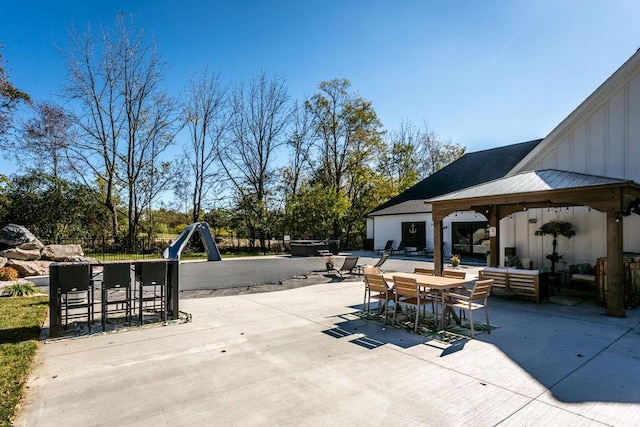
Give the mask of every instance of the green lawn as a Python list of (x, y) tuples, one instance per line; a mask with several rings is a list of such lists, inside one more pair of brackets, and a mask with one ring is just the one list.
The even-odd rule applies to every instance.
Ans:
[(48, 306), (48, 296), (38, 296), (34, 297), (0, 298), (0, 426), (11, 426), (12, 417), (15, 416), (16, 406), (21, 398), (24, 385), (32, 365), (32, 362), (37, 350), (37, 341), (41, 331), (41, 327), (46, 317)]

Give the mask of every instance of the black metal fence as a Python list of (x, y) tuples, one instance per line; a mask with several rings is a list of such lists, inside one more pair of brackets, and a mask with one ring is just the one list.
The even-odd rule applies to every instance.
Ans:
[[(50, 243), (61, 244), (73, 244), (80, 245), (86, 257), (94, 258), (100, 261), (128, 259), (153, 259), (162, 258), (164, 250), (173, 242), (174, 238), (156, 238), (142, 237), (129, 244), (124, 240), (103, 237), (101, 238), (67, 239), (63, 239)], [(288, 251), (281, 240), (268, 240), (266, 251), (262, 251), (259, 246), (252, 247), (248, 239), (230, 237), (228, 238), (216, 238), (216, 242), (222, 255), (240, 256), (244, 255), (270, 253), (282, 253)], [(206, 258), (205, 248), (197, 237), (190, 240), (182, 252), (181, 258)]]

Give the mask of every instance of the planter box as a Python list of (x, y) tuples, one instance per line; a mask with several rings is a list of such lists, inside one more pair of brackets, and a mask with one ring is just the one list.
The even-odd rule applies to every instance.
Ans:
[[(631, 308), (640, 305), (640, 256), (624, 257), (623, 271), (624, 273), (624, 307)], [(596, 284), (598, 292), (598, 298), (600, 303), (606, 306), (607, 300), (607, 257), (597, 259), (596, 278)]]

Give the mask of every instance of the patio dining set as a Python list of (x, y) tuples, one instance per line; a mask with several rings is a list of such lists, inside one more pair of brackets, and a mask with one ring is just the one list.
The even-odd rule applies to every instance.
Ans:
[[(475, 310), (484, 310), (487, 330), (490, 332), (491, 327), (489, 322), (488, 301), (493, 280), (474, 280), (467, 278), (465, 271), (445, 270), (442, 276), (437, 276), (433, 269), (416, 268), (413, 273), (397, 272), (382, 273), (377, 267), (365, 267), (364, 272), (365, 293), (363, 305), (368, 319), (371, 314), (371, 299), (378, 300), (378, 313), (383, 317), (385, 324), (391, 316), (391, 324), (395, 326), (398, 309), (404, 307), (406, 313), (414, 316), (413, 332), (418, 332), (421, 309), (424, 316), (429, 305), (432, 311), (433, 327), (435, 331), (443, 330), (449, 327), (451, 320), (455, 320), (455, 325), (460, 325), (464, 315), (468, 313), (468, 320), (471, 338), (475, 337), (473, 314)], [(389, 306), (392, 301), (393, 309), (389, 311)]]

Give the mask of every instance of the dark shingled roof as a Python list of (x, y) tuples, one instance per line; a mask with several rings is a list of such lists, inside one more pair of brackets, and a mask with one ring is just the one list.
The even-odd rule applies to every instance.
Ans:
[(421, 181), (407, 190), (371, 211), (367, 216), (389, 215), (407, 213), (428, 212), (428, 206), (424, 204), (424, 200), (432, 198), (465, 188), (501, 178), (522, 160), (542, 139), (530, 141), (466, 154), (462, 157)]

